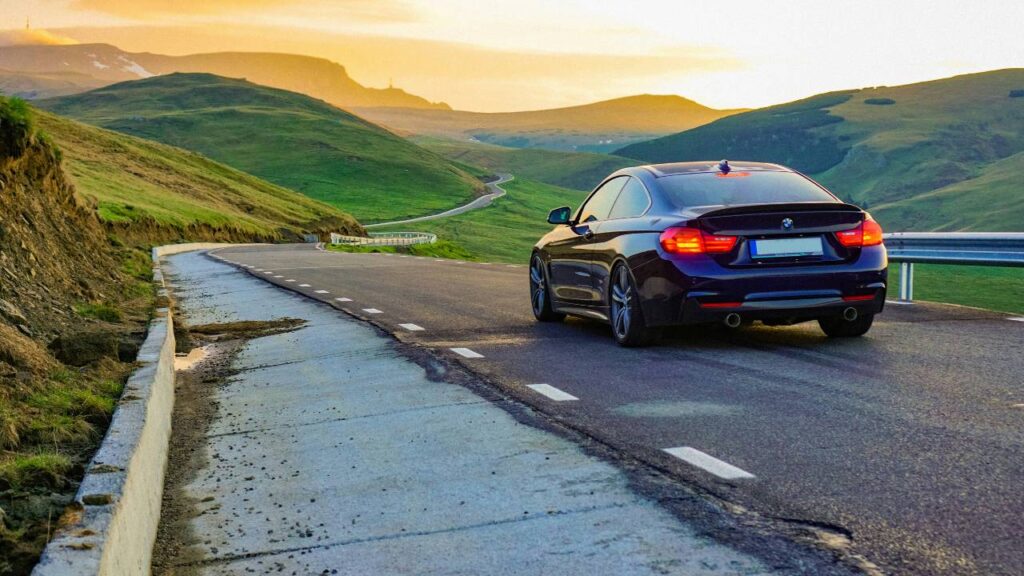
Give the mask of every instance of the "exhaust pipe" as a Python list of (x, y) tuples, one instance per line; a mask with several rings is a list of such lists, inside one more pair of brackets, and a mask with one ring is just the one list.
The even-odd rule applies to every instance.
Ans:
[(852, 307), (847, 307), (843, 312), (843, 318), (846, 320), (851, 322), (856, 320), (858, 317), (858, 311)]
[(736, 328), (740, 326), (741, 322), (741, 318), (739, 314), (735, 313), (730, 313), (725, 317), (724, 322), (725, 325), (730, 328)]

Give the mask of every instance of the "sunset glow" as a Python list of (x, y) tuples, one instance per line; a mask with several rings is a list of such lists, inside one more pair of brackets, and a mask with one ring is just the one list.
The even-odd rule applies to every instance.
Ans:
[(629, 2), (588, 2), (583, 0), (491, 2), (485, 8), (469, 0), (389, 0), (301, 1), (283, 0), (172, 1), (67, 0), (0, 0), (0, 27), (23, 32), (3, 34), (6, 41), (25, 41), (25, 18), (38, 33), (85, 42), (108, 42), (127, 50), (176, 54), (231, 50), (291, 52), (325, 57), (343, 64), (357, 81), (372, 86), (394, 85), (465, 110), (502, 111), (564, 106), (638, 93), (680, 94), (717, 108), (753, 107), (786, 101), (834, 89), (909, 83), (963, 73), (1024, 65), (1024, 44), (1019, 38), (1024, 6), (1021, 2), (877, 1), (835, 3), (804, 0), (783, 3), (644, 0)]

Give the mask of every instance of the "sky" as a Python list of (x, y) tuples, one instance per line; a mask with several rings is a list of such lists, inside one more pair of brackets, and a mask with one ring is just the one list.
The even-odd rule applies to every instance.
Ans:
[[(22, 30), (0, 35), (0, 41), (107, 42), (127, 50), (179, 54), (226, 50), (279, 51), (325, 57), (343, 64), (354, 79), (373, 88), (394, 85), (433, 101), (443, 101), (460, 110), (511, 111), (573, 105), (635, 94), (679, 94), (716, 108), (749, 108), (784, 102), (831, 90), (903, 84), (999, 68), (1024, 67), (1024, 2), (1017, 0), (869, 0), (847, 1), (807, 0), (645, 0), (619, 1), (581, 0), (23, 0), (0, 0), (0, 29)], [(34, 32), (24, 32), (27, 17)]]

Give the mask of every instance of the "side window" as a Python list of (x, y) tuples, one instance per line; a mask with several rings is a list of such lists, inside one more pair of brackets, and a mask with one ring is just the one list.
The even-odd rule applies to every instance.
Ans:
[(583, 223), (587, 222), (605, 220), (610, 212), (619, 192), (629, 178), (625, 176), (621, 176), (610, 180), (605, 183), (594, 192), (582, 207), (577, 222)]
[(639, 179), (630, 177), (628, 182), (623, 188), (609, 215), (609, 219), (626, 218), (636, 217), (642, 215), (647, 209), (650, 204), (650, 199), (645, 187)]

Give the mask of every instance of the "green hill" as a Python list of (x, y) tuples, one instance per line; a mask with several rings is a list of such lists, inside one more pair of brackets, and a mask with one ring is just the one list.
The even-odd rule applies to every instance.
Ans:
[(733, 116), (688, 131), (619, 149), (620, 155), (652, 162), (725, 158), (779, 162), (812, 175), (843, 198), (868, 207), (884, 226), (893, 230), (1024, 230), (1024, 203), (1019, 184), (1024, 168), (1024, 98), (1011, 97), (1015, 90), (1024, 89), (1024, 69), (1008, 69), (901, 86), (836, 92)]
[(121, 235), (148, 243), (183, 239), (252, 240), (296, 239), (301, 232), (346, 230), (357, 231), (362, 229), (351, 216), (335, 208), (186, 150), (86, 125), (49, 113), (38, 111), (35, 115), (38, 125), (57, 145), (62, 152), (64, 169), (80, 193), (96, 202), (100, 218)]
[(636, 142), (705, 124), (741, 110), (716, 110), (679, 96), (639, 95), (571, 107), (523, 112), (494, 113), (386, 107), (352, 109), (361, 116), (403, 133), (475, 141), (517, 148), (539, 148), (573, 151), (608, 152), (631, 142)]
[(479, 181), (449, 161), (356, 116), (318, 100), (299, 94), (206, 74), (175, 74), (122, 83), (81, 94), (37, 102), (54, 112), (117, 131), (192, 150), (249, 173), (351, 212), (361, 220), (371, 221), (411, 217), (440, 211), (470, 200), (483, 187)]
[(430, 137), (417, 137), (412, 140), (422, 146), (466, 165), (483, 167), (492, 172), (510, 172), (520, 178), (549, 184), (560, 187), (578, 190), (591, 190), (607, 175), (621, 168), (638, 164), (637, 160), (604, 154), (557, 151), (549, 150), (513, 148), (487, 144)]

